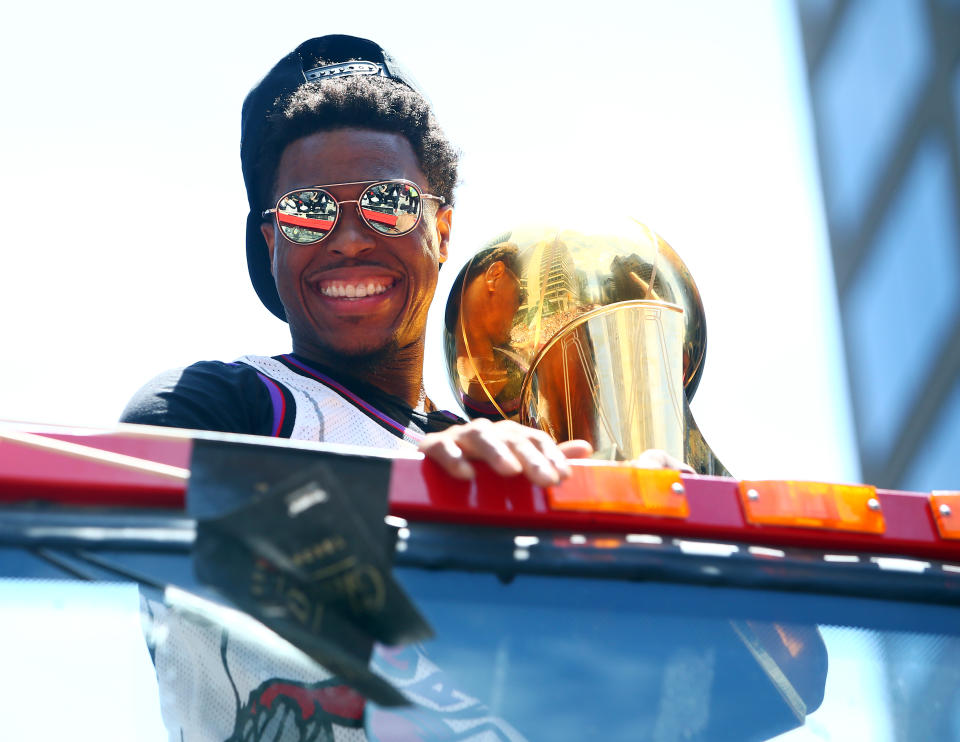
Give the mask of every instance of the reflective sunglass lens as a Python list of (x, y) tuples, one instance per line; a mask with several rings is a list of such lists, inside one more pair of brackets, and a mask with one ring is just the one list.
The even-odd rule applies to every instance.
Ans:
[(332, 230), (336, 221), (338, 207), (336, 201), (324, 190), (303, 190), (290, 193), (283, 197), (277, 206), (277, 221), (284, 235), (293, 243), (306, 244), (321, 240)]
[(421, 197), (416, 187), (408, 183), (393, 181), (376, 184), (367, 189), (361, 196), (359, 205), (362, 216), (369, 226), (382, 234), (401, 235), (412, 231), (418, 223), (421, 206)]

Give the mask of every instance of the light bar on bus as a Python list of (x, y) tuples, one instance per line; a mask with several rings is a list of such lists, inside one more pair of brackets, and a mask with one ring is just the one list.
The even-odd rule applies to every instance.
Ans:
[(784, 480), (780, 481), (741, 481), (738, 487), (747, 523), (757, 525), (798, 527), (877, 534), (884, 533), (886, 525), (875, 487), (866, 485), (846, 485), (817, 482)]
[(572, 461), (573, 477), (558, 488), (540, 488), (522, 476), (501, 477), (489, 467), (477, 463), (475, 480), (457, 480), (420, 456), (326, 444), (137, 426), (119, 426), (115, 429), (90, 429), (0, 421), (0, 510), (41, 502), (68, 509), (101, 508), (184, 510), (188, 487), (200, 488), (205, 480), (200, 471), (215, 471), (218, 457), (249, 462), (244, 471), (229, 470), (241, 489), (259, 483), (268, 471), (286, 471), (293, 456), (305, 466), (322, 466), (336, 472), (357, 456), (366, 468), (382, 470), (392, 515), (413, 522), (446, 522), (472, 526), (523, 529), (524, 534), (551, 531), (582, 535), (592, 541), (621, 533), (636, 538), (704, 539), (714, 542), (751, 544), (759, 548), (807, 547), (949, 562), (949, 569), (960, 572), (960, 491), (902, 492), (871, 487), (788, 481), (765, 482), (637, 469), (625, 463)]
[(678, 471), (666, 469), (639, 469), (625, 463), (595, 462), (584, 460), (571, 467), (572, 475), (560, 485), (547, 488), (549, 506), (552, 510), (602, 512), (681, 518), (689, 516), (689, 507), (685, 494), (685, 487)]
[(935, 491), (930, 495), (930, 505), (939, 534), (943, 539), (960, 540), (960, 491)]

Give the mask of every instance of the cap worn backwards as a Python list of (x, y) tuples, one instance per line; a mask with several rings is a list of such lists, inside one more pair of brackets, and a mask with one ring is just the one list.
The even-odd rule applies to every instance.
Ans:
[(259, 153), (276, 116), (281, 115), (293, 94), (303, 85), (341, 77), (374, 75), (396, 80), (426, 98), (410, 74), (385, 50), (373, 41), (348, 35), (328, 35), (307, 40), (279, 61), (255, 88), (251, 90), (244, 101), (241, 118), (241, 164), (250, 209), (246, 229), (246, 247), (248, 268), (252, 283), (263, 304), (278, 318), (285, 320), (286, 316), (271, 273), (267, 246), (261, 231), (263, 205), (259, 203), (263, 174), (258, 171)]

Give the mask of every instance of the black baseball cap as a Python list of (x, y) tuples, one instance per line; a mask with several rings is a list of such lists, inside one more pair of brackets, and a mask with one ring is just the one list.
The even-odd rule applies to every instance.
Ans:
[(247, 220), (246, 247), (248, 268), (252, 283), (263, 304), (278, 318), (285, 320), (286, 316), (271, 273), (267, 246), (260, 229), (263, 209), (269, 207), (259, 203), (263, 178), (274, 174), (258, 172), (258, 154), (275, 118), (282, 114), (292, 94), (304, 85), (344, 76), (375, 75), (397, 80), (427, 99), (417, 84), (389, 52), (373, 41), (348, 35), (328, 35), (307, 40), (279, 61), (247, 96), (243, 104), (241, 120), (241, 163), (250, 209)]

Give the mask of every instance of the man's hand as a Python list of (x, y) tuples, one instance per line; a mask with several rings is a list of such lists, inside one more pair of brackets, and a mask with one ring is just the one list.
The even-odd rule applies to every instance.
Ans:
[(692, 467), (664, 451), (657, 449), (648, 449), (641, 454), (638, 458), (634, 459), (629, 462), (632, 466), (639, 468), (652, 469), (671, 469), (692, 474), (696, 473)]
[(453, 426), (442, 432), (428, 434), (420, 444), (419, 449), (427, 457), (439, 465), (450, 475), (460, 479), (472, 479), (476, 473), (469, 460), (483, 461), (501, 475), (509, 476), (523, 473), (533, 484), (544, 486), (557, 484), (571, 474), (567, 458), (586, 458), (594, 452), (588, 441), (574, 440), (557, 444), (544, 432), (506, 420), (494, 423), (485, 419), (478, 419), (465, 424)]

